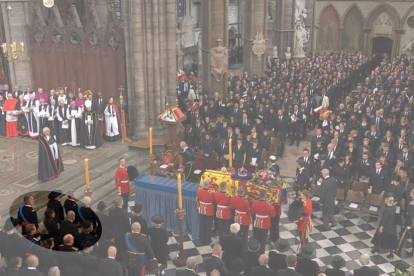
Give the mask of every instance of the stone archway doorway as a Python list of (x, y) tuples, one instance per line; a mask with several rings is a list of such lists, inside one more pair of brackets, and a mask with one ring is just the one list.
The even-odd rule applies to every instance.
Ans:
[(375, 54), (387, 54), (389, 58), (390, 56), (391, 58), (392, 51), (393, 41), (391, 38), (385, 37), (374, 37), (372, 43), (372, 53)]

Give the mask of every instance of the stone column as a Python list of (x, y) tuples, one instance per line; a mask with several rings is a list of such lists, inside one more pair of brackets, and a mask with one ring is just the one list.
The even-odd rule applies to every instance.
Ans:
[(134, 134), (133, 138), (138, 139), (147, 137), (149, 126), (156, 126), (155, 135), (163, 135), (163, 126), (158, 124), (157, 116), (164, 110), (166, 95), (173, 104), (175, 100), (176, 91), (175, 72), (176, 74), (175, 52), (175, 27), (176, 21), (175, 0), (131, 0), (125, 2), (124, 6), (125, 18), (125, 25), (127, 72), (128, 98), (130, 105), (129, 110), (133, 125)]
[[(211, 73), (211, 48), (218, 46), (218, 41), (221, 40), (221, 46), (228, 48), (228, 12), (229, 0), (203, 0), (202, 5), (203, 5), (202, 37), (202, 48), (203, 82), (203, 86), (210, 95), (213, 95), (216, 91), (223, 95), (227, 93), (228, 81), (227, 83), (228, 70), (217, 80)], [(228, 65), (228, 59), (224, 62)]]
[[(262, 41), (264, 50), (263, 56), (259, 57), (253, 53), (254, 40), (256, 39), (256, 36), (260, 36), (259, 33), (262, 34), (264, 39), (268, 40), (267, 33), (268, 0), (246, 0), (245, 15), (245, 25), (243, 37), (244, 45), (243, 51), (244, 59), (243, 57), (244, 65), (244, 71), (246, 71), (251, 75), (255, 74), (262, 75), (265, 69), (266, 65), (266, 49), (267, 47), (266, 42)], [(260, 41), (256, 41), (257, 43), (261, 43)]]
[(293, 50), (294, 27), (295, 15), (295, 0), (277, 0), (276, 3), (276, 12), (277, 10), (276, 18), (274, 21), (275, 26), (274, 27), (274, 34), (277, 48), (278, 46), (279, 55), (283, 60), (285, 57), (286, 47), (291, 47)]

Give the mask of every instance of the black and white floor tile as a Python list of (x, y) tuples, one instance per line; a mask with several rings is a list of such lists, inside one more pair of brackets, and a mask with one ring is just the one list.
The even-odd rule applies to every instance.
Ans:
[[(328, 231), (323, 228), (321, 218), (322, 214), (319, 210), (314, 210), (313, 217), (313, 229), (310, 235), (309, 241), (316, 250), (318, 256), (314, 260), (318, 263), (322, 271), (329, 265), (333, 255), (340, 255), (345, 259), (346, 265), (343, 269), (347, 275), (352, 275), (353, 270), (360, 267), (359, 258), (362, 254), (368, 254), (372, 260), (369, 266), (375, 266), (381, 275), (392, 275), (396, 268), (405, 269), (411, 266), (413, 259), (408, 253), (411, 249), (411, 240), (407, 241), (404, 250), (400, 253), (394, 254), (393, 260), (386, 258), (387, 252), (380, 252), (380, 254), (371, 254), (372, 247), (371, 240), (375, 232), (379, 222), (378, 218), (367, 217), (361, 220), (356, 213), (346, 212), (343, 216), (338, 214), (335, 217), (338, 222), (337, 226)], [(296, 254), (298, 249), (299, 241), (299, 234), (296, 223), (290, 222), (287, 217), (287, 213), (288, 205), (284, 205), (282, 215), (280, 221), (280, 237), (287, 240), (291, 246), (291, 250), (286, 254)], [(205, 275), (203, 264), (203, 258), (211, 256), (212, 250), (212, 246), (200, 246), (198, 240), (193, 240), (190, 234), (184, 236), (184, 249), (187, 256), (195, 256), (199, 264), (198, 269), (199, 275)], [(178, 236), (172, 233), (171, 234), (168, 244), (170, 248), (170, 257), (166, 271), (168, 276), (175, 276), (176, 268), (172, 262), (178, 254), (179, 249)], [(266, 247), (266, 254), (274, 248), (269, 243)], [(294, 180), (290, 178), (285, 178), (286, 183), (293, 183)], [(213, 244), (218, 243), (218, 237), (213, 237)], [(135, 203), (132, 198), (128, 205), (132, 207)]]

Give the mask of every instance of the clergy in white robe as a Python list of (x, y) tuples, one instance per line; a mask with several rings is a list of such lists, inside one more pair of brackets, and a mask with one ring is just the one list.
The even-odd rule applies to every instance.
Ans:
[(67, 111), (67, 118), (69, 122), (69, 128), (71, 140), (70, 145), (73, 146), (79, 146), (80, 144), (80, 119), (82, 115), (82, 113), (81, 108), (80, 108), (76, 106), (74, 101), (70, 102), (70, 106)]
[(109, 99), (104, 111), (105, 119), (105, 138), (109, 141), (111, 142), (116, 141), (120, 139), (121, 121), (120, 113), (118, 108), (114, 101), (113, 97), (109, 98)]
[(36, 110), (39, 123), (39, 129), (42, 130), (44, 129), (42, 128), (48, 127), (47, 107), (46, 101), (42, 97), (39, 101), (40, 104)]
[(26, 104), (26, 116), (28, 124), (29, 136), (33, 139), (37, 139), (39, 135), (39, 123), (36, 110), (37, 110), (39, 103), (38, 101), (35, 101), (35, 95), (36, 94), (33, 93), (29, 94), (29, 99)]

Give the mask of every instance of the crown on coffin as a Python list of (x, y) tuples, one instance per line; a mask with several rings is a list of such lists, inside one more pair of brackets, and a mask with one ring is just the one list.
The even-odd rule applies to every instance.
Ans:
[(241, 176), (247, 176), (247, 172), (248, 173), (246, 169), (242, 167), (238, 169), (238, 175)]

